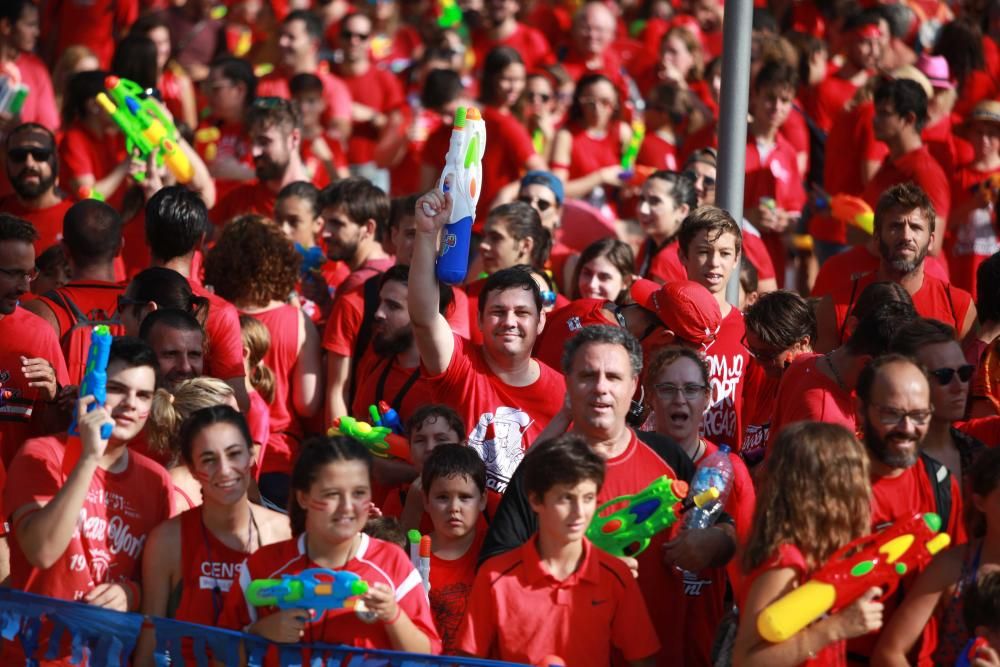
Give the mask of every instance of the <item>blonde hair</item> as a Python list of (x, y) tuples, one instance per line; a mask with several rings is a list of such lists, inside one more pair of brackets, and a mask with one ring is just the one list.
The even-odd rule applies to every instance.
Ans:
[(758, 485), (758, 492), (751, 533), (746, 548), (743, 565), (747, 572), (752, 572), (772, 558), (781, 544), (792, 544), (801, 550), (810, 568), (816, 568), (839, 549), (870, 530), (870, 489), (868, 459), (863, 447), (848, 430), (839, 425), (814, 422), (800, 422), (789, 425), (780, 432), (764, 465)]
[(697, 36), (689, 29), (683, 26), (675, 26), (666, 33), (663, 38), (663, 42), (672, 37), (677, 37), (685, 46), (691, 55), (693, 63), (690, 71), (687, 77), (688, 81), (700, 80), (704, 77), (705, 69), (705, 58), (701, 43)]
[(175, 461), (179, 456), (179, 444), (177, 437), (182, 422), (196, 410), (226, 403), (235, 396), (232, 388), (221, 380), (209, 377), (197, 377), (180, 382), (172, 392), (162, 388), (157, 390), (153, 399), (148, 425), (148, 439), (151, 451), (164, 453), (169, 452), (173, 454)]
[(57, 108), (61, 110), (64, 94), (69, 80), (78, 70), (79, 64), (88, 58), (92, 58), (100, 63), (92, 50), (85, 46), (77, 44), (69, 46), (65, 49), (55, 65), (52, 75), (52, 85)]
[(257, 319), (249, 315), (241, 315), (239, 319), (241, 328), (242, 344), (248, 351), (248, 360), (250, 368), (250, 382), (253, 387), (268, 404), (273, 403), (275, 390), (275, 374), (267, 365), (263, 363), (263, 359), (270, 347), (271, 341), (269, 332), (265, 325)]

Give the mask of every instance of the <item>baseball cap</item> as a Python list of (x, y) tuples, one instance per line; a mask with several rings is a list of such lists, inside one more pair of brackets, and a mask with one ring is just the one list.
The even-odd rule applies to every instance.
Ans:
[(720, 308), (714, 296), (701, 284), (691, 281), (673, 281), (661, 286), (656, 282), (646, 279), (639, 279), (633, 283), (630, 293), (635, 302), (654, 313), (673, 334), (687, 342), (706, 347), (713, 342), (720, 328), (722, 318)]
[(555, 196), (557, 206), (561, 206), (564, 200), (564, 187), (562, 182), (557, 176), (550, 172), (539, 170), (532, 170), (525, 174), (520, 183), (520, 187), (524, 187), (532, 184), (542, 185), (549, 188)]

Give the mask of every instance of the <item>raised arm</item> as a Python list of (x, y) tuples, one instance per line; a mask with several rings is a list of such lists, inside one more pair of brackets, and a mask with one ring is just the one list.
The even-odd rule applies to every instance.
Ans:
[(450, 195), (433, 188), (416, 201), (416, 236), (412, 253), (408, 294), (408, 307), (415, 339), (424, 368), (432, 376), (441, 374), (449, 367), (454, 350), (454, 336), (446, 319), (439, 311), (439, 292), (435, 270), (438, 242), (443, 226), (449, 222), (452, 201)]

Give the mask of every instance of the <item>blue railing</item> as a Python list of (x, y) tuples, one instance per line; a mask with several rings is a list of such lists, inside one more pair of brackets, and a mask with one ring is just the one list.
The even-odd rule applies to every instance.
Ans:
[[(182, 642), (189, 642), (197, 667), (210, 667), (212, 658), (226, 665), (238, 665), (241, 646), (248, 660), (248, 667), (259, 667), (271, 646), (276, 647), (282, 667), (332, 667), (342, 665), (348, 657), (351, 667), (508, 667), (514, 664), (480, 659), (425, 655), (324, 644), (277, 645), (257, 636), (212, 627), (131, 613), (124, 613), (9, 589), (0, 589), (0, 635), (4, 641), (19, 641), (26, 655), (32, 656), (39, 652), (43, 660), (59, 657), (60, 647), (69, 638), (73, 664), (79, 664), (85, 656), (92, 667), (125, 665), (134, 648), (144, 620), (154, 625), (157, 640), (155, 658), (158, 666), (184, 664), (180, 659)], [(44, 628), (50, 628), (46, 646), (40, 646)], [(27, 665), (34, 667), (36, 662), (29, 659)]]

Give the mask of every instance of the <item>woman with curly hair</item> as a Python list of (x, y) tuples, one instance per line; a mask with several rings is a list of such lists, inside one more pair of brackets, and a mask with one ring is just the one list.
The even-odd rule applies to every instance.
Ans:
[(262, 322), (270, 334), (271, 344), (263, 361), (275, 374), (274, 400), (270, 403), (270, 434), (261, 465), (260, 488), (262, 497), (281, 509), (287, 507), (290, 473), (303, 431), (297, 419), (314, 417), (321, 404), (322, 394), (320, 340), (314, 325), (289, 299), (298, 280), (300, 256), (279, 227), (262, 216), (248, 215), (236, 218), (224, 228), (215, 246), (206, 257), (205, 280), (214, 287), (217, 294), (234, 304), (241, 313), (251, 315)]
[(882, 622), (882, 604), (873, 600), (882, 592), (875, 586), (851, 605), (816, 622), (785, 641), (773, 645), (759, 636), (757, 618), (762, 609), (803, 583), (838, 550), (869, 531), (871, 495), (867, 454), (851, 433), (839, 425), (814, 422), (799, 422), (786, 427), (778, 436), (759, 481), (756, 508), (750, 536), (744, 554), (744, 570), (749, 573), (741, 588), (740, 621), (731, 663), (736, 667), (811, 665), (846, 665), (846, 640), (880, 629)]

